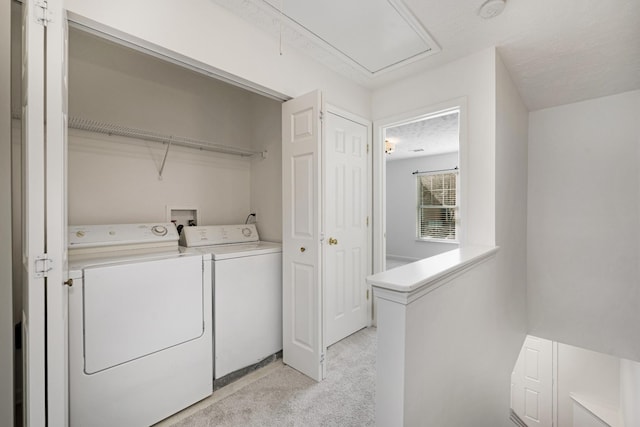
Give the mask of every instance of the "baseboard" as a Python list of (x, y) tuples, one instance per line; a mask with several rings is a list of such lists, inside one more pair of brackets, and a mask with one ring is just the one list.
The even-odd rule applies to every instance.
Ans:
[(516, 425), (520, 427), (528, 427), (526, 423), (512, 410), (510, 412), (510, 420)]

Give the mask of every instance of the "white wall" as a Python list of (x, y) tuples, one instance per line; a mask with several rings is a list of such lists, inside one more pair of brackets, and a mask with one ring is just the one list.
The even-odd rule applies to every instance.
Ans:
[[(556, 373), (558, 400), (557, 398), (558, 427), (573, 427), (573, 401), (568, 394), (573, 393), (616, 410), (620, 401), (620, 358), (564, 344), (558, 343), (557, 375)], [(632, 427), (632, 424), (625, 427)]]
[[(510, 375), (525, 337), (526, 326), (525, 297), (525, 261), (526, 211), (522, 206), (510, 212), (511, 204), (526, 199), (526, 181), (527, 111), (494, 49), (489, 49), (374, 92), (372, 112), (376, 120), (461, 97), (467, 98), (467, 149), (461, 143), (461, 175), (467, 176), (461, 203), (466, 203), (466, 243), (491, 245), (500, 241), (501, 248), (496, 257), (417, 301), (416, 318), (407, 319), (412, 334), (422, 334), (422, 339), (414, 339), (415, 347), (407, 348), (407, 358), (414, 358), (406, 400), (411, 417), (406, 425), (446, 425), (453, 426), (478, 424), (490, 426), (510, 425), (508, 419)], [(382, 328), (380, 311), (378, 328)], [(496, 184), (496, 176), (504, 182)]]
[(633, 360), (640, 361), (640, 341), (637, 334), (640, 321), (639, 263), (640, 257), (640, 124), (640, 90), (538, 111), (530, 113), (529, 148), (528, 226), (527, 242), (528, 260), (528, 309), (530, 334)]
[(528, 111), (500, 57), (496, 53), (495, 64), (496, 73), (495, 184), (496, 199), (495, 215), (496, 245), (500, 247), (497, 257), (498, 292), (495, 297), (504, 322), (499, 324), (505, 335), (505, 348), (511, 351), (516, 348), (513, 363), (516, 361), (519, 349), (525, 338), (523, 332), (527, 330), (526, 305), (526, 281), (527, 179)]
[(370, 117), (370, 95), (369, 91), (332, 71), (295, 49), (287, 47), (281, 57), (277, 39), (265, 33), (211, 1), (205, 0), (194, 0), (187, 3), (177, 0), (159, 2), (148, 0), (132, 2), (124, 0), (117, 0), (106, 2), (99, 0), (69, 0), (64, 3), (69, 11), (79, 16), (146, 42), (164, 48), (241, 78), (289, 96), (295, 97), (316, 89), (322, 89), (330, 103), (365, 117)]
[[(13, 318), (12, 295), (12, 225), (10, 220), (11, 216), (11, 110), (10, 91), (3, 89), (0, 93), (0, 219), (0, 279), (0, 425), (13, 426)], [(3, 2), (0, 6), (0, 26), (2, 30), (0, 34), (0, 86), (4, 88), (10, 88), (11, 71), (10, 67), (11, 59), (11, 2)]]
[(620, 359), (620, 408), (621, 418), (624, 423), (624, 427), (635, 427), (640, 426), (640, 394), (640, 363), (635, 362), (625, 359)]
[(252, 168), (258, 169), (255, 192), (278, 198), (280, 193), (280, 160), (274, 142), (280, 139), (280, 103), (130, 50), (73, 30), (70, 41), (70, 115), (173, 135), (185, 136), (215, 143), (257, 150), (270, 149), (271, 155), (266, 161), (258, 157), (252, 159), (174, 146), (170, 149), (162, 179), (158, 175), (166, 146), (158, 143), (72, 130), (69, 139), (69, 223), (77, 224), (166, 221), (166, 206), (199, 208), (200, 224), (242, 223), (252, 209), (264, 211), (258, 218), (260, 231), (275, 239), (281, 234), (281, 214), (268, 207), (267, 201), (257, 199), (252, 203)]
[[(446, 102), (455, 99), (465, 97), (467, 101), (467, 130), (466, 153), (464, 143), (461, 141), (461, 175), (466, 193), (461, 196), (468, 212), (472, 212), (465, 224), (465, 242), (469, 244), (495, 244), (495, 238), (495, 60), (494, 49), (488, 49), (433, 70), (403, 80), (374, 91), (372, 98), (372, 115), (374, 120), (381, 120)], [(464, 167), (466, 161), (470, 162), (468, 168)]]
[(251, 197), (250, 201), (251, 211), (256, 213), (258, 231), (262, 240), (282, 242), (282, 159), (281, 104), (267, 99), (256, 99), (254, 103), (254, 121), (252, 138), (254, 150), (267, 150), (267, 159), (258, 157), (251, 160)]
[(70, 32), (69, 51), (69, 116), (96, 120), (168, 134), (191, 137), (221, 144), (250, 148), (253, 100), (261, 97), (249, 92), (167, 62), (113, 43), (73, 28)]
[(69, 172), (68, 177), (69, 223), (74, 225), (89, 224), (150, 222), (166, 222), (166, 206), (184, 208), (199, 207), (200, 224), (219, 224), (242, 223), (250, 211), (250, 161), (236, 157), (220, 155), (177, 147), (172, 147), (162, 180), (158, 180), (158, 170), (164, 151), (157, 144), (71, 131), (69, 141)]
[[(493, 332), (501, 327), (498, 317), (487, 313), (498, 313), (503, 309), (496, 300), (499, 290), (496, 272), (498, 268), (497, 259), (493, 258), (457, 277), (408, 306), (406, 316), (407, 320), (405, 364), (405, 426), (430, 426), (449, 427), (472, 426), (501, 427), (513, 426), (509, 420), (509, 393), (510, 375), (515, 359), (505, 345), (505, 335)], [(378, 333), (384, 333), (382, 322), (386, 315), (386, 306), (378, 300)]]
[(458, 152), (445, 154), (390, 161), (386, 161), (386, 248), (387, 256), (415, 260), (432, 256), (458, 247), (457, 243), (447, 243), (418, 241), (416, 235), (417, 193), (416, 175), (411, 174), (415, 171), (451, 169), (458, 166)]
[(267, 150), (267, 159), (258, 157), (251, 160), (251, 212), (256, 213), (257, 225), (260, 239), (275, 242), (282, 242), (282, 133), (281, 128), (282, 104), (266, 99), (256, 101), (254, 107), (254, 122), (252, 139), (254, 143), (254, 149)]

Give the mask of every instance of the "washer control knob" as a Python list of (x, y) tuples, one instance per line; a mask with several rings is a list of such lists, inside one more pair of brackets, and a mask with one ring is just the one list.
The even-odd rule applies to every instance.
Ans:
[(162, 236), (166, 235), (168, 231), (166, 227), (165, 226), (157, 225), (151, 228), (152, 233), (157, 236)]
[(246, 227), (242, 229), (242, 234), (246, 237), (250, 237), (252, 234), (252, 232), (250, 228)]
[(77, 237), (81, 238), (85, 236), (85, 232), (83, 231), (77, 231), (76, 234)]

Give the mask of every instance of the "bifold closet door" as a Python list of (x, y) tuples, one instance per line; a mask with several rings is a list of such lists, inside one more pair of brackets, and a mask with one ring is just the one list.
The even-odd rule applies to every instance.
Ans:
[(282, 109), (283, 161), (283, 362), (317, 381), (321, 381), (325, 375), (325, 346), (323, 340), (323, 304), (321, 270), (321, 215), (322, 209), (320, 188), (321, 182), (322, 98), (319, 90), (283, 103)]
[(23, 375), (24, 399), (23, 408), (24, 426), (46, 425), (46, 396), (45, 345), (46, 341), (45, 318), (45, 277), (46, 263), (44, 259), (45, 243), (45, 160), (44, 134), (45, 108), (44, 104), (45, 54), (45, 28), (37, 18), (38, 8), (34, 0), (25, 0), (23, 4), (22, 29), (23, 34), (22, 57), (22, 189), (22, 219), (23, 275), (22, 292)]

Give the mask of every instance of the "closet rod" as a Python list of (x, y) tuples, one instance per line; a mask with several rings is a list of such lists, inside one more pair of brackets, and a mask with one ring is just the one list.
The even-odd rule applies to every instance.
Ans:
[(426, 171), (421, 171), (417, 170), (411, 173), (414, 175), (425, 174), (441, 172), (456, 172), (458, 171), (458, 167), (456, 166), (455, 168), (449, 169), (434, 170)]
[(210, 151), (247, 157), (262, 153), (259, 152), (198, 140), (185, 137), (161, 134), (139, 129), (132, 128), (85, 119), (74, 117), (69, 117), (68, 126), (74, 129), (133, 138), (176, 145)]

